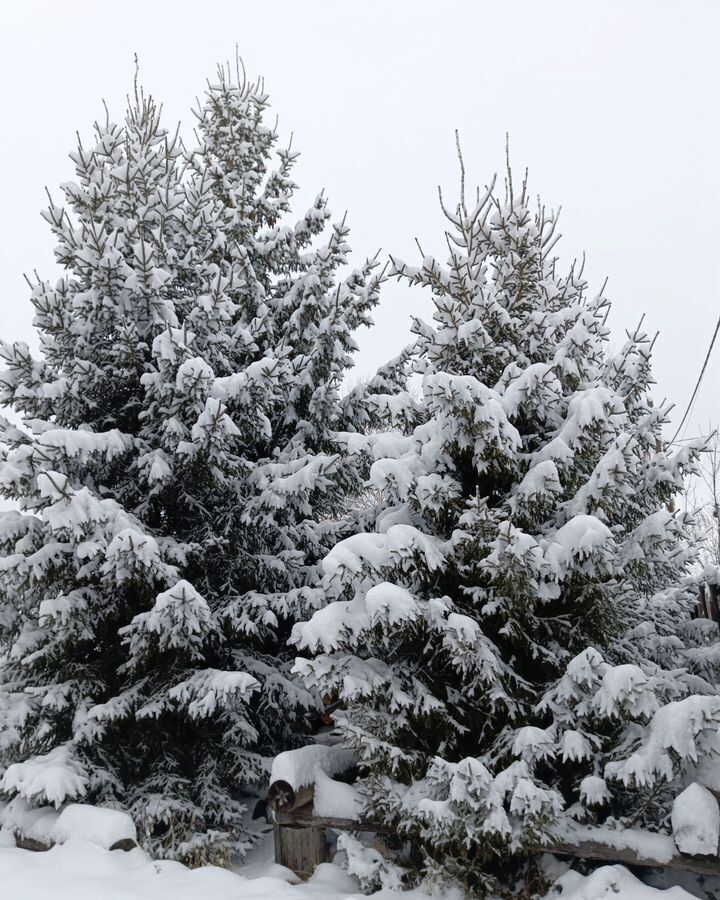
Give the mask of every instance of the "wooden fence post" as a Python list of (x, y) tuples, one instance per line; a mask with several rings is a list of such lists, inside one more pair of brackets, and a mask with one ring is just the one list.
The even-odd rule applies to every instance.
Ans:
[(329, 857), (326, 829), (322, 827), (314, 827), (286, 825), (275, 823), (274, 828), (275, 862), (288, 868), (302, 878), (309, 878), (317, 865), (328, 861)]

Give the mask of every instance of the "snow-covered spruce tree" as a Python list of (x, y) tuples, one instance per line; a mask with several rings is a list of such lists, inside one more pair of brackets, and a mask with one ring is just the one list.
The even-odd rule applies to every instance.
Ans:
[(295, 663), (307, 686), (336, 692), (344, 708), (336, 716), (346, 742), (359, 752), (367, 816), (379, 817), (419, 849), (424, 873), (452, 877), (479, 891), (489, 888), (494, 876), (515, 884), (528, 857), (549, 835), (577, 823), (665, 828), (673, 794), (689, 778), (709, 778), (699, 770), (718, 748), (719, 701), (711, 687), (709, 655), (686, 649), (707, 639), (685, 619), (695, 599), (685, 571), (693, 551), (686, 537), (687, 516), (667, 511), (697, 451), (662, 452), (658, 438), (667, 411), (649, 398), (651, 342), (638, 330), (616, 354), (608, 346), (607, 299), (589, 296), (580, 270), (561, 275), (555, 261), (556, 215), (531, 209), (526, 186), (515, 193), (509, 177), (504, 201), (491, 189), (470, 205), (447, 211), (449, 259), (445, 265), (428, 256), (417, 269), (394, 260), (395, 275), (432, 290), (435, 324), (416, 321), (416, 371), (422, 374), (422, 398), (377, 398), (387, 429), (364, 439), (364, 451), (373, 455), (370, 483), (388, 499), (371, 531), (342, 540), (325, 559), (322, 592), (332, 601), (294, 629), (293, 643), (310, 654)]
[(322, 196), (296, 224), (285, 224), (294, 188), (289, 174), (296, 154), (275, 150), (278, 135), (262, 121), (268, 101), (262, 88), (222, 72), (198, 111), (198, 146), (188, 153), (162, 127), (155, 102), (137, 90), (123, 124), (99, 123), (92, 146), (79, 145), (73, 156), (78, 180), (63, 187), (66, 203), (44, 213), (57, 239), (56, 258), (64, 272), (55, 285), (41, 280), (31, 289), (43, 358), (34, 360), (24, 344), (3, 344), (0, 400), (22, 415), (22, 427), (5, 425), (0, 487), (20, 510), (3, 514), (0, 526), (0, 750), (5, 770), (0, 790), (34, 804), (83, 799), (129, 807), (151, 852), (192, 862), (219, 859), (247, 845), (240, 792), (265, 778), (263, 758), (292, 745), (299, 716), (316, 700), (288, 676), (287, 636), (318, 560), (332, 547), (338, 525), (322, 524), (338, 514), (345, 490), (356, 489), (358, 467), (345, 465), (333, 442), (332, 429), (353, 429), (337, 392), (355, 346), (351, 335), (376, 301), (380, 276), (373, 261), (338, 281), (347, 258), (346, 225), (335, 225), (322, 241), (329, 214)]

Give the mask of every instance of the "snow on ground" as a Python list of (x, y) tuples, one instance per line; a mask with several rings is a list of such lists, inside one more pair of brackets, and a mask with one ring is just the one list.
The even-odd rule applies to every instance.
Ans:
[[(106, 850), (89, 842), (73, 839), (48, 851), (37, 853), (16, 848), (12, 837), (6, 830), (0, 833), (0, 900), (197, 900), (201, 898), (220, 900), (343, 900), (362, 897), (358, 882), (335, 864), (320, 865), (308, 882), (300, 884), (290, 870), (259, 860), (235, 871), (209, 866), (191, 871), (179, 863), (167, 861), (152, 861), (140, 848), (127, 852)], [(407, 895), (408, 900), (427, 900), (427, 895), (415, 890)], [(376, 900), (391, 900), (391, 893), (386, 891), (375, 894)]]
[[(4, 829), (0, 833), (0, 900), (199, 900), (357, 900), (363, 898), (358, 882), (336, 865), (330, 863), (319, 866), (310, 880), (302, 884), (287, 868), (273, 864), (271, 833), (265, 833), (265, 839), (249, 855), (244, 865), (231, 870), (211, 866), (190, 870), (178, 863), (152, 860), (139, 848), (127, 852), (107, 850), (95, 843), (71, 837), (66, 843), (38, 853), (16, 848), (11, 834)], [(555, 882), (546, 900), (695, 900), (692, 894), (680, 887), (663, 890), (642, 883), (623, 866), (603, 866), (588, 876), (567, 870), (563, 864), (553, 863)], [(372, 894), (373, 900), (399, 900), (399, 893), (386, 890)], [(402, 893), (402, 900), (428, 900), (428, 895), (419, 890)], [(455, 892), (444, 893), (443, 900), (460, 900)]]
[(569, 870), (559, 877), (548, 894), (547, 900), (695, 900), (695, 897), (682, 887), (674, 886), (664, 889), (650, 886), (642, 882), (621, 865), (606, 865), (597, 869), (589, 875), (585, 876), (575, 871)]

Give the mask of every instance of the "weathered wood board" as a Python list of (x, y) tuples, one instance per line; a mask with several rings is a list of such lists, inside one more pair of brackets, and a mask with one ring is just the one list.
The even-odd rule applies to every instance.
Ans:
[(285, 866), (293, 871), (302, 878), (309, 878), (317, 865), (328, 861), (329, 857), (326, 831), (325, 827), (284, 825), (274, 824), (275, 858), (276, 863)]
[[(312, 802), (312, 789), (305, 789), (297, 795), (281, 791), (274, 806), (276, 860), (306, 878), (318, 863), (327, 861), (328, 853), (326, 830), (361, 831), (388, 834), (391, 830), (378, 822), (314, 816)], [(647, 868), (666, 868), (698, 874), (720, 876), (720, 858), (716, 856), (690, 856), (671, 851), (674, 847), (671, 836), (666, 836), (669, 843), (662, 858), (650, 856), (636, 848), (614, 846), (610, 843), (603, 843), (598, 832), (598, 840), (583, 834), (553, 839), (547, 843), (528, 848), (530, 852), (545, 853)]]

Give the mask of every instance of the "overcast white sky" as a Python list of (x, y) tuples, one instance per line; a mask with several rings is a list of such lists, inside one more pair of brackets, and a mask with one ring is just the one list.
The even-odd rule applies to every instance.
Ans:
[[(166, 125), (190, 121), (189, 109), (218, 62), (233, 56), (236, 42), (250, 75), (264, 75), (282, 135), (294, 132), (294, 146), (303, 153), (295, 175), (301, 187), (298, 212), (322, 186), (327, 189), (335, 214), (348, 210), (356, 259), (379, 248), (414, 261), (416, 235), (427, 252), (442, 252), (442, 223), (435, 192), (439, 182), (449, 198), (458, 185), (453, 130), (459, 128), (470, 179), (484, 183), (503, 166), (505, 133), (509, 131), (514, 167), (530, 167), (530, 186), (550, 206), (563, 205), (561, 255), (568, 260), (586, 250), (591, 287), (608, 276), (615, 341), (645, 313), (647, 330), (661, 331), (655, 352), (656, 394), (672, 398), (684, 411), (720, 310), (720, 122), (718, 115), (720, 4), (714, 0), (583, 0), (424, 2), (240, 0), (124, 0), (120, 3), (72, 0), (0, 0), (0, 53), (2, 210), (0, 214), (0, 335), (33, 342), (30, 306), (22, 273), (36, 268), (42, 276), (53, 276), (52, 240), (40, 216), (45, 190), (74, 177), (68, 155), (76, 130), (87, 135), (105, 97), (115, 118), (120, 118), (133, 73), (133, 53), (139, 53), (143, 84), (165, 105)], [(357, 374), (367, 373), (400, 349), (408, 339), (410, 314), (431, 314), (427, 296), (388, 283), (374, 330), (362, 336)], [(720, 416), (720, 350), (718, 346), (686, 434), (693, 435)]]

